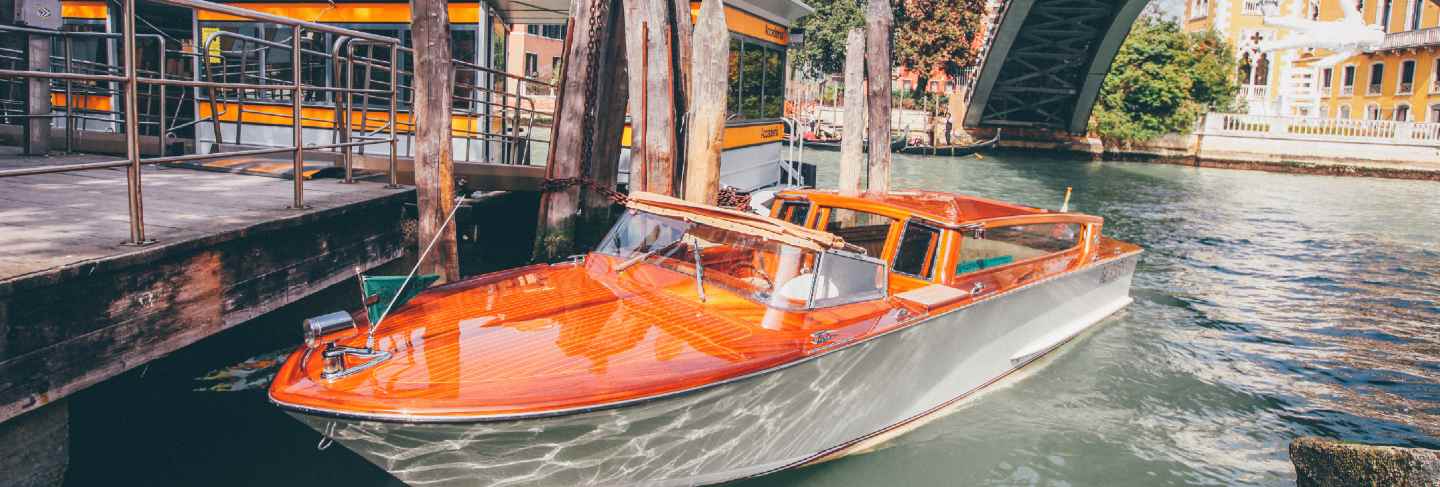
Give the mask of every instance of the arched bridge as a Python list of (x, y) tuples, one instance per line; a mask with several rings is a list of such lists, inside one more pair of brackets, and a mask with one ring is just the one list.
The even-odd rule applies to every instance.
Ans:
[(1085, 132), (1090, 114), (1103, 81), (1122, 42), (1136, 19), (1149, 0), (1008, 0), (999, 16), (984, 54), (982, 65), (973, 85), (964, 123), (966, 127), (1022, 127)]

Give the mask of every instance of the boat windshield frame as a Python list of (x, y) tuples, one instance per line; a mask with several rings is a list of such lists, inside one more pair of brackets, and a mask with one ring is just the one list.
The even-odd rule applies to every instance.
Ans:
[[(715, 286), (767, 307), (792, 311), (824, 308), (881, 299), (888, 295), (888, 274), (885, 262), (878, 258), (842, 250), (814, 251), (775, 240), (674, 217), (633, 209), (626, 210), (593, 251), (624, 260), (614, 272), (624, 272), (631, 264), (645, 262), (688, 276), (695, 276), (695, 248), (703, 256), (708, 248), (729, 246), (752, 252), (765, 252), (776, 261), (773, 269), (760, 277), (768, 286), (767, 290), (739, 288), (726, 280), (736, 281), (742, 278), (704, 264), (704, 270), (698, 273), (703, 286)], [(635, 232), (627, 227), (641, 217), (652, 227)], [(648, 234), (637, 242), (623, 243), (619, 240), (626, 235)], [(707, 248), (690, 242), (703, 242), (711, 244)], [(750, 269), (758, 270), (758, 266), (748, 265)], [(701, 236), (693, 232), (702, 228)], [(783, 273), (782, 266), (790, 271)]]

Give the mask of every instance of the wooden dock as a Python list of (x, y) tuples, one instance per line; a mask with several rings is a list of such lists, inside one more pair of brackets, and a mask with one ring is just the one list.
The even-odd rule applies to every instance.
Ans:
[[(401, 223), (407, 202), (414, 202), (414, 189), (389, 189), (379, 182), (344, 184), (329, 178), (304, 183), (306, 210), (290, 209), (294, 181), (274, 178), (149, 166), (143, 172), (144, 211), (147, 234), (155, 243), (139, 247), (122, 244), (128, 239), (126, 176), (121, 168), (0, 179), (0, 423), (61, 399), (65, 396), (353, 276), (353, 267), (371, 268), (402, 256), (407, 244)], [(112, 160), (105, 156), (21, 157), (0, 155), (0, 169)]]

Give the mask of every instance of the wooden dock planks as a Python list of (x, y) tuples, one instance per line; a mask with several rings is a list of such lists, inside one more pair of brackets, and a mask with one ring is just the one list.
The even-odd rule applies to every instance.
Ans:
[[(406, 246), (401, 223), (405, 204), (414, 200), (414, 190), (393, 190), (369, 181), (346, 186), (330, 179), (305, 182), (307, 211), (288, 210), (293, 182), (281, 179), (147, 166), (143, 178), (147, 234), (158, 242), (145, 248), (121, 245), (128, 235), (124, 171), (106, 170), (0, 179), (0, 422), (34, 409), (352, 276), (354, 266), (369, 268), (400, 257)], [(0, 167), (86, 162), (95, 156), (30, 158), (0, 156)]]

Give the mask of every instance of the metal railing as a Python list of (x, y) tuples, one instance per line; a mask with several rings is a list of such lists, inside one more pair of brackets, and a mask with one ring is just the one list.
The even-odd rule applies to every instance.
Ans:
[[(348, 182), (353, 175), (353, 153), (365, 154), (367, 144), (358, 143), (382, 139), (390, 141), (388, 153), (392, 160), (402, 155), (410, 156), (414, 146), (399, 147), (403, 136), (414, 136), (414, 123), (408, 118), (414, 97), (413, 48), (377, 43), (354, 37), (340, 36), (325, 50), (303, 49), (302, 64), (285, 65), (326, 71), (332, 83), (344, 86), (339, 96), (304, 99), (304, 105), (333, 112), (332, 118), (288, 118), (289, 123), (307, 124), (316, 129), (328, 130), (341, 155)], [(554, 115), (537, 107), (534, 97), (523, 95), (527, 88), (540, 87), (553, 91), (555, 86), (543, 81), (491, 69), (463, 60), (452, 60), (455, 87), (451, 95), (451, 116), (460, 119), (452, 128), (452, 137), (462, 145), (454, 160), (527, 164), (536, 144), (548, 144), (550, 139), (537, 137), (537, 126), (547, 125)], [(201, 74), (211, 80), (237, 81), (245, 85), (264, 84), (273, 77), (262, 59), (267, 52), (285, 48), (282, 43), (220, 30), (204, 39)], [(283, 114), (250, 110), (246, 104), (275, 103), (280, 94), (244, 87), (227, 90), (210, 90), (204, 101), (210, 108), (210, 114), (196, 121), (211, 123), (213, 143), (226, 143), (220, 125), (234, 118), (233, 145), (267, 145), (267, 140), (248, 140), (243, 137), (245, 115), (287, 119)], [(480, 144), (479, 156), (475, 156), (475, 144)], [(226, 107), (233, 107), (234, 113), (226, 115)], [(222, 49), (222, 41), (228, 41), (229, 47)]]
[[(13, 94), (24, 89), (27, 82), (22, 77), (4, 78), (0, 90), (5, 96), (0, 101), (0, 118), (9, 123), (19, 119), (43, 118), (64, 120), (64, 146), (66, 152), (74, 152), (77, 126), (90, 122), (96, 122), (114, 132), (123, 121), (123, 111), (113, 108), (88, 107), (88, 99), (112, 100), (123, 95), (119, 82), (88, 82), (77, 84), (75, 79), (52, 80), (50, 88), (52, 93), (58, 91), (65, 103), (62, 113), (29, 114)], [(45, 30), (6, 25), (0, 25), (0, 32), (53, 37), (62, 54), (49, 56), (50, 71), (59, 70), (68, 73), (124, 76), (123, 67), (94, 61), (77, 59), (72, 55), (75, 41), (93, 41), (98, 44), (103, 43), (105, 51), (113, 51), (117, 42), (123, 40), (123, 33), (75, 31), (71, 32)], [(147, 84), (143, 93), (138, 115), (141, 133), (164, 134), (173, 121), (167, 120), (166, 108), (170, 99), (164, 84)], [(179, 51), (166, 51), (163, 37), (156, 34), (137, 34), (137, 42), (153, 42), (159, 59), (166, 59), (166, 54), (179, 55)], [(0, 48), (0, 64), (21, 65), (28, 54), (17, 49)], [(137, 72), (140, 76), (167, 79), (166, 64), (162, 60), (154, 70), (137, 67)], [(181, 90), (175, 102), (180, 105), (188, 94), (187, 90)], [(163, 154), (164, 137), (160, 137), (158, 152)]]
[[(294, 70), (288, 83), (249, 84), (141, 76), (137, 64), (137, 42), (142, 36), (136, 33), (136, 0), (118, 0), (122, 6), (120, 44), (122, 60), (119, 73), (79, 73), (68, 71), (40, 71), (25, 69), (0, 69), (0, 77), (70, 81), (118, 83), (123, 97), (123, 126), (127, 158), (123, 160), (16, 169), (0, 170), (0, 178), (124, 167), (128, 169), (127, 184), (131, 245), (142, 245), (152, 242), (145, 237), (141, 169), (145, 165), (232, 157), (291, 153), (294, 173), (294, 197), (292, 208), (304, 209), (303, 163), (305, 151), (381, 143), (394, 141), (365, 141), (307, 146), (303, 144), (303, 123), (292, 123), (293, 142), (290, 146), (216, 153), (142, 158), (139, 143), (141, 129), (138, 98), (141, 84), (161, 87), (174, 86), (194, 88), (276, 90), (290, 93), (293, 120), (301, 120), (301, 102), (306, 91), (345, 92), (341, 88), (304, 84), (299, 70)], [(304, 21), (201, 0), (153, 0), (165, 4), (220, 13), (261, 22), (290, 26), (292, 34), (290, 48), (292, 66), (300, 66), (302, 32), (307, 30), (351, 37), (398, 48), (401, 43), (397, 39), (328, 25)], [(43, 31), (44, 35), (63, 36), (76, 33)], [(393, 105), (396, 91), (392, 86), (388, 93)], [(67, 98), (67, 105), (74, 105), (73, 98)], [(162, 144), (166, 130), (160, 130)], [(395, 171), (392, 157), (391, 174)]]

